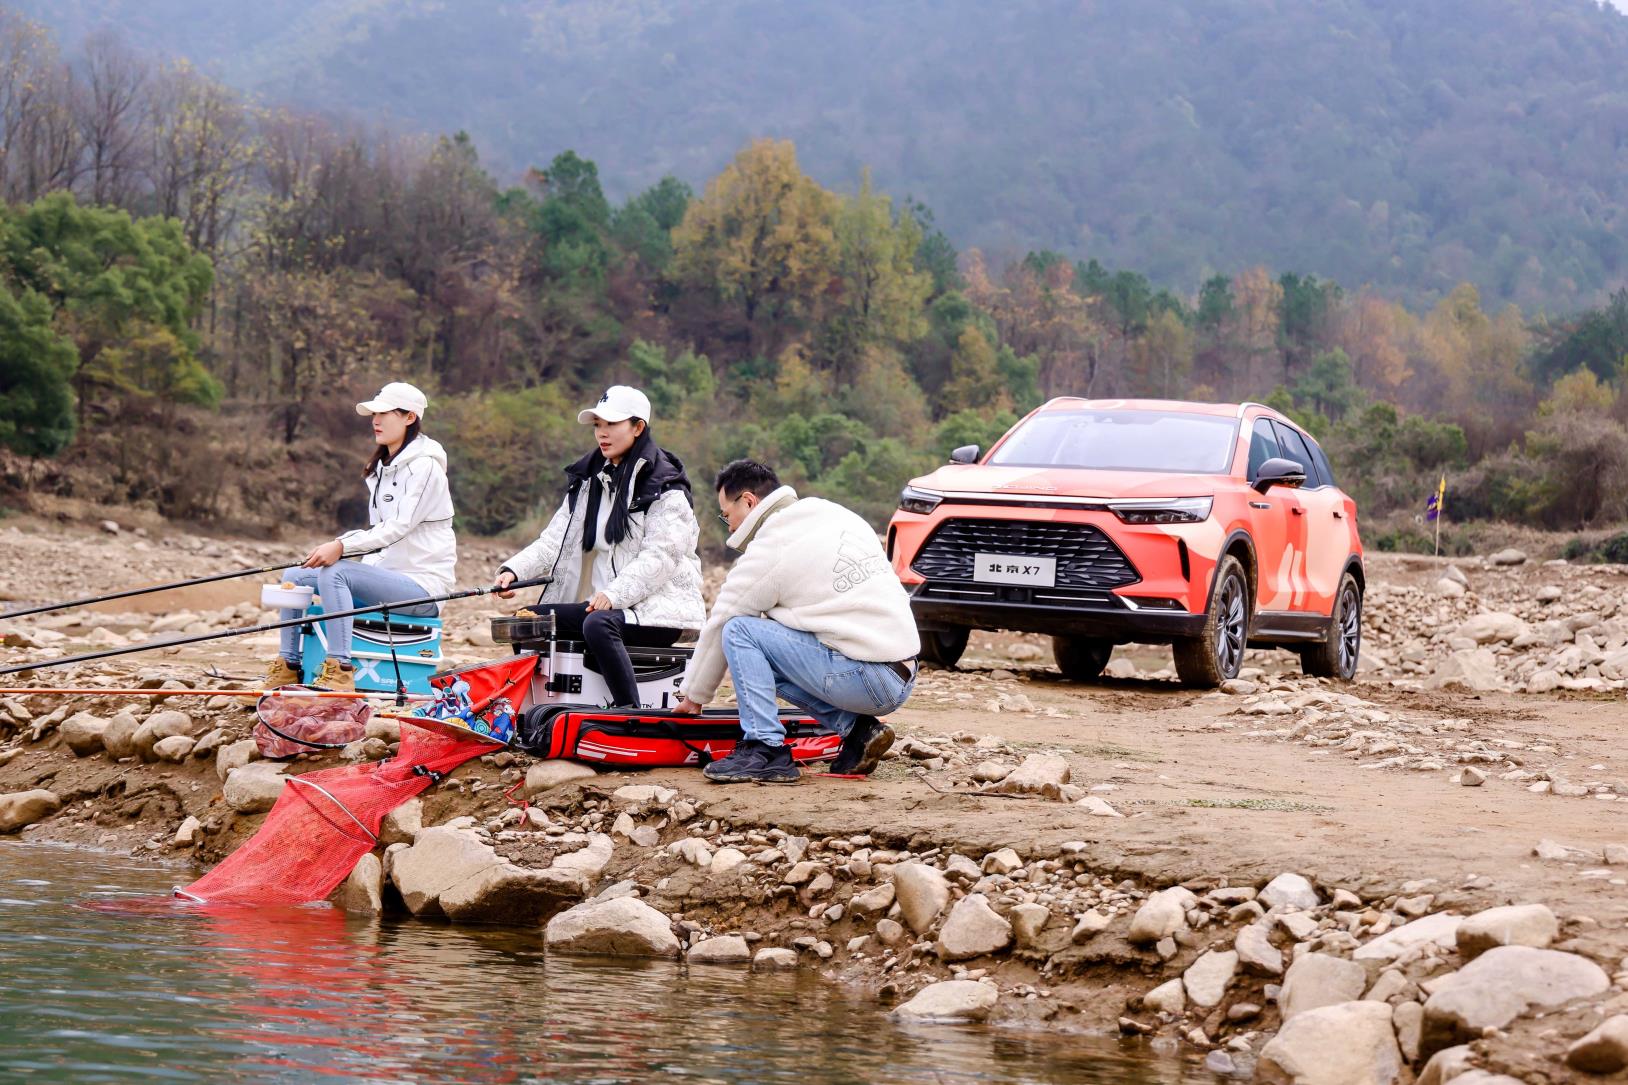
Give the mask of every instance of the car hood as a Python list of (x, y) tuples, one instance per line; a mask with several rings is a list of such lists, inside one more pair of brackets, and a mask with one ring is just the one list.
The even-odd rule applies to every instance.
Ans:
[(1055, 468), (1004, 467), (981, 465), (947, 465), (930, 474), (913, 480), (910, 485), (947, 493), (972, 493), (996, 497), (1072, 497), (1122, 499), (1202, 496), (1210, 495), (1226, 481), (1222, 475)]

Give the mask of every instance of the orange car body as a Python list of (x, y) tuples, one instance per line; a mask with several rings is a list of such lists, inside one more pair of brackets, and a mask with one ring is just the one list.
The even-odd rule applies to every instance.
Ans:
[[(987, 454), (958, 449), (960, 460), (909, 483), (888, 529), (886, 547), (923, 630), (998, 629), (1094, 638), (1111, 643), (1169, 643), (1201, 635), (1212, 596), (1212, 579), (1225, 554), (1239, 558), (1249, 579), (1248, 644), (1294, 646), (1326, 637), (1346, 574), (1362, 586), (1362, 553), (1354, 501), (1336, 486), (1326, 458), (1311, 437), (1282, 414), (1262, 405), (1060, 398), (1044, 404), (1012, 428)], [(1255, 475), (1267, 461), (1284, 458), (1304, 464), (1305, 482), (1257, 487)]]

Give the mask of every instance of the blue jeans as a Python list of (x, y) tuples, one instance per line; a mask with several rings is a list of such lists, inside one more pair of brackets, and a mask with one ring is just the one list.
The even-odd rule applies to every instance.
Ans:
[(904, 679), (887, 663), (855, 661), (821, 643), (812, 633), (795, 630), (767, 618), (735, 617), (725, 625), (721, 641), (735, 687), (745, 738), (776, 746), (783, 745), (785, 733), (776, 704), (777, 696), (807, 711), (827, 728), (845, 737), (858, 715), (880, 716), (896, 710), (908, 699), (916, 678)]
[[(421, 598), (428, 594), (417, 582), (402, 574), (352, 560), (342, 560), (333, 565), (318, 569), (291, 568), (284, 575), (284, 580), (302, 586), (314, 586), (325, 612), (335, 612), (378, 603), (392, 603)], [(322, 622), (328, 645), (328, 656), (349, 663), (351, 654), (353, 618), (341, 618)], [(281, 657), (297, 666), (302, 657), (300, 639), (302, 626), (287, 626), (280, 630)], [(284, 621), (300, 617), (304, 611), (283, 608), (280, 613)]]

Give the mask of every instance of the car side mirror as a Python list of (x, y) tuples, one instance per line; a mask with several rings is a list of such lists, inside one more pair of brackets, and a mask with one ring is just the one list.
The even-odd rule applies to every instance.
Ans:
[(1305, 468), (1297, 462), (1286, 458), (1271, 458), (1264, 462), (1259, 469), (1253, 486), (1255, 490), (1263, 494), (1272, 486), (1279, 485), (1294, 488), (1302, 486), (1306, 481)]
[(949, 459), (952, 464), (977, 464), (981, 450), (981, 446), (973, 444), (956, 448), (950, 454)]

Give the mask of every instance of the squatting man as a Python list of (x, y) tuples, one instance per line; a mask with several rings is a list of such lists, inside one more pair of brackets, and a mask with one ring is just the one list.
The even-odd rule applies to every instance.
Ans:
[(731, 532), (727, 544), (739, 553), (706, 620), (682, 686), (678, 714), (697, 714), (714, 697), (727, 665), (735, 686), (744, 739), (729, 756), (706, 765), (704, 775), (713, 782), (792, 783), (799, 778), (776, 706), (776, 696), (802, 708), (844, 739), (830, 770), (835, 775), (869, 775), (894, 741), (894, 733), (876, 717), (895, 711), (910, 695), (916, 679), (919, 638), (907, 596), (870, 526), (850, 509), (820, 498), (801, 498), (767, 466), (742, 459), (724, 466), (715, 483), (720, 518)]

